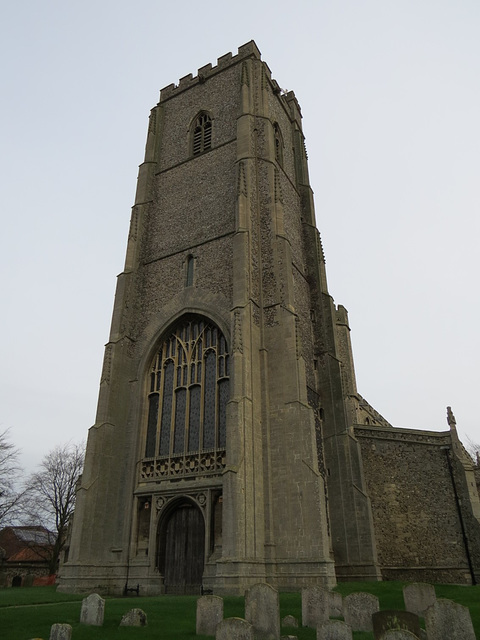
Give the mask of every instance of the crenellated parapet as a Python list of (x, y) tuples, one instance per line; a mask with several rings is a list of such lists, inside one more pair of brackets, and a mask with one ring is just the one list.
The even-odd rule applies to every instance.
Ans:
[[(196, 85), (203, 84), (206, 80), (223, 71), (227, 68), (248, 59), (252, 59), (261, 60), (261, 53), (254, 41), (252, 40), (238, 48), (238, 52), (235, 56), (230, 52), (218, 58), (215, 67), (210, 63), (199, 68), (195, 76), (190, 73), (179, 79), (178, 84), (172, 83), (161, 89), (159, 103), (164, 102), (184, 91)], [(266, 63), (263, 61), (265, 76), (271, 85), (272, 91), (276, 94), (280, 95), (286, 106), (293, 101), (298, 113), (300, 114), (300, 107), (296, 99), (293, 91), (284, 92), (276, 80), (272, 78), (271, 71)]]

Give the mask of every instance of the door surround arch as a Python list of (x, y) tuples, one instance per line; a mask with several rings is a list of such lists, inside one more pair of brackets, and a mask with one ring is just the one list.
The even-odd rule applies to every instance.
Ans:
[(195, 500), (188, 496), (182, 495), (170, 501), (161, 514), (157, 522), (155, 563), (157, 569), (163, 577), (165, 593), (169, 594), (200, 594), (205, 562), (205, 547), (206, 525), (204, 512)]

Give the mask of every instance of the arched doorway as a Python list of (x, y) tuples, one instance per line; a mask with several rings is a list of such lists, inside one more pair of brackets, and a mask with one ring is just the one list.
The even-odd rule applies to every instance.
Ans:
[(12, 587), (21, 587), (22, 583), (22, 577), (19, 575), (17, 575), (13, 577), (12, 582)]
[(164, 577), (165, 593), (170, 594), (200, 594), (204, 567), (205, 527), (203, 515), (198, 507), (188, 500), (183, 500), (167, 513), (159, 525), (158, 532), (158, 567)]

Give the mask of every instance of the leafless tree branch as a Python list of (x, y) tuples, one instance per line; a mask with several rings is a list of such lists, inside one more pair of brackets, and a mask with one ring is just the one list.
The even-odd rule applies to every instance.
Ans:
[(20, 508), (25, 492), (17, 488), (22, 471), (18, 459), (20, 451), (9, 441), (8, 429), (0, 432), (0, 528), (13, 524), (18, 518), (20, 514)]
[(84, 454), (84, 445), (70, 443), (57, 446), (46, 455), (42, 461), (39, 471), (31, 475), (28, 481), (27, 486), (29, 504), (28, 517), (31, 523), (41, 524), (54, 533), (53, 545), (49, 556), (50, 572), (55, 574), (59, 556), (65, 544), (68, 526), (74, 510), (76, 485), (83, 468)]

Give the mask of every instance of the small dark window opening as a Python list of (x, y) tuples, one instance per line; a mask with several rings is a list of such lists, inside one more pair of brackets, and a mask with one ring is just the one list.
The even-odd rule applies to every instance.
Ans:
[(187, 259), (186, 272), (186, 286), (192, 286), (193, 284), (194, 272), (194, 257), (190, 255)]
[(280, 166), (283, 166), (283, 142), (282, 137), (279, 126), (275, 122), (274, 127), (274, 131), (275, 153), (275, 159)]
[(211, 148), (212, 132), (212, 122), (210, 116), (207, 114), (202, 114), (197, 118), (193, 132), (193, 156), (198, 155)]

